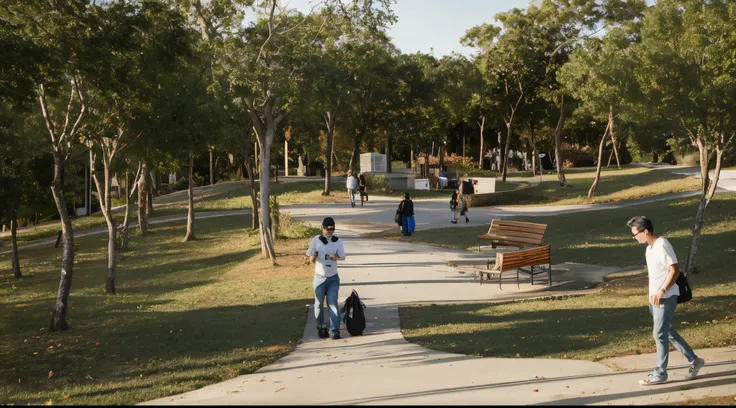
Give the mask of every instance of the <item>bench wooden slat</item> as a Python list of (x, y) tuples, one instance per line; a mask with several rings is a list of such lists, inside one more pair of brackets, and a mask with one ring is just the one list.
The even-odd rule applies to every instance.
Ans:
[(542, 240), (544, 233), (531, 233), (519, 231), (499, 231), (501, 232), (496, 232), (489, 234), (484, 234), (487, 236), (499, 236), (507, 238), (511, 237), (516, 238), (525, 238), (535, 240)]
[(542, 224), (514, 221), (509, 221), (493, 219), (489, 228), (488, 233), (477, 236), (480, 251), (480, 240), (488, 240), (492, 241), (492, 246), (503, 245), (528, 246), (523, 244), (536, 245), (541, 245), (547, 226), (546, 224)]
[[(549, 283), (551, 287), (551, 246), (548, 245), (543, 247), (496, 254), (496, 266), (490, 271), (480, 273), (480, 283), (482, 284), (484, 273), (490, 278), (491, 274), (499, 274), (499, 288), (501, 285), (501, 274), (506, 271), (517, 270), (517, 287), (519, 283), (519, 272), (531, 275), (532, 283), (535, 274), (544, 273), (544, 269), (537, 272), (532, 271), (534, 266), (543, 265), (548, 265), (546, 271), (549, 275)], [(522, 267), (533, 267), (530, 271), (523, 270)]]
[(484, 240), (500, 240), (511, 241), (524, 242), (532, 244), (541, 242), (541, 237), (537, 238), (536, 237), (532, 238), (526, 237), (519, 237), (511, 235), (479, 235), (477, 239)]

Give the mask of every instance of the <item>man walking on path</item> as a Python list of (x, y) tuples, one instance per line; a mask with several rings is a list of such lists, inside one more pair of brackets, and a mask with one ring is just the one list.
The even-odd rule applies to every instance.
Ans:
[[(315, 299), (314, 309), (319, 338), (325, 338), (340, 339), (340, 316), (338, 306), (338, 297), (340, 282), (336, 262), (344, 260), (345, 256), (343, 241), (334, 235), (335, 223), (331, 217), (326, 217), (322, 223), (322, 234), (313, 238), (306, 253), (311, 263), (315, 264), (315, 272), (313, 284)], [(324, 315), (322, 305), (326, 296), (330, 322), (329, 327), (329, 335), (327, 327), (324, 323)]]
[(673, 247), (666, 238), (655, 236), (652, 221), (644, 216), (637, 216), (630, 219), (627, 224), (630, 228), (635, 239), (640, 243), (648, 245), (645, 254), (648, 269), (649, 287), (649, 310), (653, 318), (653, 335), (656, 343), (657, 355), (657, 364), (653, 372), (638, 383), (645, 386), (665, 383), (668, 377), (667, 371), (670, 343), (686, 357), (690, 365), (687, 380), (694, 379), (704, 364), (704, 359), (697, 357), (685, 340), (675, 331), (672, 325), (675, 310), (680, 292), (676, 280), (679, 274), (678, 263)]
[(355, 201), (354, 197), (355, 191), (358, 186), (358, 180), (353, 175), (353, 171), (349, 169), (348, 176), (346, 182), (346, 186), (348, 191), (349, 199), (351, 207), (355, 207)]

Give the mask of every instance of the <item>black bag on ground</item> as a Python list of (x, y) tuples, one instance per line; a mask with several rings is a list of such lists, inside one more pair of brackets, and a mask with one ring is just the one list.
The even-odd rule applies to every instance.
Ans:
[(349, 333), (353, 336), (362, 335), (366, 325), (365, 315), (364, 312), (365, 306), (358, 296), (357, 292), (354, 289), (352, 293), (345, 301), (342, 310), (344, 315), (343, 320)]
[(685, 303), (692, 299), (692, 292), (689, 284), (684, 274), (681, 272), (676, 280), (676, 284), (678, 285), (680, 294), (679, 295), (677, 301), (678, 304)]

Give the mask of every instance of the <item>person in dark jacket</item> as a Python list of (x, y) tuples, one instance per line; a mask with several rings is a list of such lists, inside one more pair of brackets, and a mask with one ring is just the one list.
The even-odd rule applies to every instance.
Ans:
[(366, 184), (365, 177), (362, 173), (359, 173), (358, 178), (358, 187), (360, 195), (361, 201), (361, 206), (363, 206), (364, 202), (364, 197), (366, 203), (368, 200), (367, 188)]
[(401, 220), (402, 234), (405, 236), (411, 236), (414, 230), (415, 225), (413, 205), (413, 201), (412, 201), (409, 193), (405, 193), (405, 198), (400, 202), (399, 208), (401, 215)]

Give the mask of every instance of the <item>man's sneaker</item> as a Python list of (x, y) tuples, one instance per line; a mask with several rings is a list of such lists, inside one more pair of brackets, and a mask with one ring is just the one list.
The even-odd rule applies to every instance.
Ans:
[(702, 358), (697, 357), (689, 369), (688, 374), (686, 378), (687, 380), (691, 380), (696, 378), (700, 369), (703, 367), (705, 362), (703, 358)]
[(639, 380), (639, 384), (643, 386), (647, 386), (661, 384), (666, 382), (667, 381), (667, 377), (665, 374), (664, 376), (659, 374), (658, 374), (653, 373), (649, 374), (645, 380)]
[(336, 332), (329, 336), (333, 340), (337, 340), (341, 339), (340, 333), (338, 332)]
[(451, 223), (456, 224), (457, 224), (457, 220), (451, 220)]
[(320, 338), (324, 339), (329, 337), (329, 332), (327, 327), (323, 327), (319, 326), (317, 327), (319, 339)]

